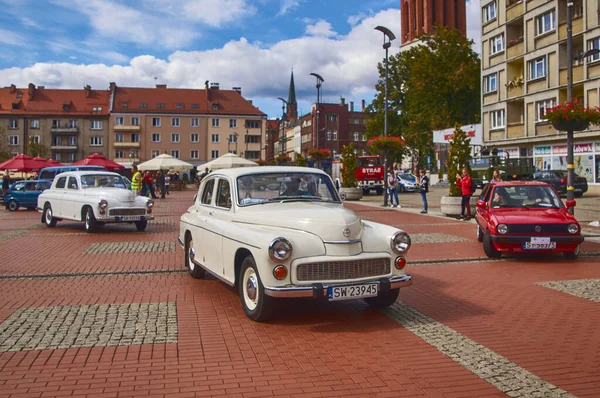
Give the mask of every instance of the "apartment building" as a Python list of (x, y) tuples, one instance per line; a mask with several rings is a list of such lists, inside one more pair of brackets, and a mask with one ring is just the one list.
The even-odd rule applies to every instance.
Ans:
[[(600, 17), (597, 1), (575, 0), (573, 8), (573, 61), (567, 58), (567, 1), (553, 0), (482, 0), (482, 124), (484, 145), (498, 147), (504, 156), (533, 158), (538, 169), (566, 169), (566, 132), (557, 131), (544, 118), (545, 110), (567, 99), (567, 62), (573, 62), (573, 97), (589, 106), (599, 106), (600, 70), (600, 55), (581, 57), (588, 49), (600, 49)], [(575, 165), (577, 173), (587, 178), (592, 190), (600, 191), (600, 130), (595, 126), (587, 130), (575, 133)]]
[(110, 133), (109, 150), (114, 161), (124, 164), (144, 161), (165, 153), (196, 165), (202, 164), (230, 152), (236, 153), (243, 157), (255, 160), (264, 158), (266, 115), (241, 95), (241, 89), (221, 90), (218, 83), (213, 83), (210, 88), (207, 80), (205, 89), (191, 89), (169, 88), (165, 85), (158, 85), (154, 88), (117, 87), (115, 83), (110, 83), (111, 97)]
[(8, 141), (6, 148), (12, 156), (27, 152), (29, 140), (41, 144), (50, 150), (50, 157), (60, 162), (69, 163), (79, 160), (93, 153), (107, 155), (108, 141), (109, 90), (93, 90), (89, 85), (79, 90), (47, 89), (43, 86), (37, 87), (31, 83), (25, 88), (18, 88), (14, 85), (0, 89), (0, 124), (5, 128)]

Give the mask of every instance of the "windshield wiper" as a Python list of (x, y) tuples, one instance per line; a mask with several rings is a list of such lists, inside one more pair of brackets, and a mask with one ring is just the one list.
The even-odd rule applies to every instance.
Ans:
[(281, 203), (293, 201), (325, 201), (324, 199), (316, 197), (310, 196), (277, 196), (279, 197), (271, 198), (267, 201), (270, 202), (279, 202)]

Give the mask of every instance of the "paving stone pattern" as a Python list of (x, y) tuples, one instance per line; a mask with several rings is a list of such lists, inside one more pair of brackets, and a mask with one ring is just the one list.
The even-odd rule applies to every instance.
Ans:
[(400, 324), (453, 360), (511, 397), (573, 397), (569, 393), (551, 384), (493, 351), (460, 334), (456, 331), (410, 307), (398, 300), (393, 306), (381, 311), (386, 315)]
[(169, 225), (174, 224), (174, 219), (172, 218), (155, 218), (154, 220), (150, 220), (149, 223), (159, 225)]
[(17, 237), (24, 235), (27, 231), (31, 230), (36, 229), (42, 226), (43, 224), (39, 223), (41, 224), (36, 224), (14, 231), (10, 232), (6, 234), (0, 235), (0, 243), (1, 243), (9, 239)]
[(145, 252), (170, 252), (175, 251), (176, 246), (175, 242), (170, 241), (164, 242), (156, 242), (150, 241), (148, 242), (109, 242), (92, 244), (85, 252), (87, 254), (97, 254), (120, 253)]
[(412, 243), (440, 243), (463, 242), (469, 242), (470, 240), (462, 237), (441, 233), (426, 233), (428, 234), (420, 233), (410, 234)]
[(567, 280), (563, 281), (541, 282), (538, 283), (539, 285), (550, 288), (555, 290), (600, 303), (600, 279), (585, 279), (581, 280)]
[(75, 347), (117, 346), (147, 344), (176, 343), (178, 335), (176, 306), (174, 302), (145, 304), (116, 304), (44, 307), (19, 309), (0, 324), (0, 352), (74, 348)]

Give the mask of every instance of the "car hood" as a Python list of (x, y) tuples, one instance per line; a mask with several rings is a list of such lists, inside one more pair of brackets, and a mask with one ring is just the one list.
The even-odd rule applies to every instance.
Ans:
[[(317, 235), (324, 241), (344, 241), (361, 239), (362, 233), (362, 225), (360, 217), (353, 211), (345, 208), (339, 204), (331, 204), (315, 202), (310, 203), (302, 202), (294, 202), (290, 203), (274, 203), (252, 206), (240, 209), (236, 217), (237, 222), (266, 226), (299, 230)], [(343, 231), (348, 230), (345, 236)]]
[(506, 224), (550, 224), (576, 222), (575, 218), (564, 208), (559, 209), (555, 208), (547, 209), (542, 209), (536, 208), (534, 209), (502, 209), (494, 212), (493, 214), (499, 223)]
[(89, 188), (84, 190), (84, 195), (87, 197), (96, 197), (108, 199), (111, 198), (116, 200), (122, 203), (132, 203), (135, 201), (136, 197), (135, 193), (129, 190), (121, 188)]

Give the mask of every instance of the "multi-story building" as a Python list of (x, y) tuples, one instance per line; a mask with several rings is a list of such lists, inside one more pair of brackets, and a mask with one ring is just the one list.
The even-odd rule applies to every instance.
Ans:
[(27, 153), (30, 140), (44, 146), (50, 150), (50, 157), (60, 162), (69, 163), (79, 160), (93, 153), (107, 155), (108, 139), (109, 90), (93, 90), (89, 85), (80, 90), (47, 89), (42, 86), (37, 87), (30, 83), (28, 88), (18, 88), (14, 85), (0, 89), (0, 124), (5, 127), (8, 138), (7, 151), (12, 155)]
[(228, 152), (236, 153), (249, 159), (258, 160), (266, 156), (265, 147), (266, 115), (241, 96), (241, 89), (221, 90), (218, 83), (214, 83), (209, 87), (207, 80), (205, 89), (178, 89), (169, 88), (165, 85), (158, 85), (154, 88), (117, 87), (115, 83), (111, 83), (111, 105), (109, 149), (114, 160), (123, 163), (144, 161), (164, 153), (197, 165), (219, 157)]
[(400, 40), (401, 46), (407, 46), (409, 47), (417, 43), (419, 37), (427, 34), (434, 34), (434, 26), (445, 26), (457, 29), (464, 35), (466, 35), (466, 0), (401, 0), (401, 35)]
[[(498, 147), (507, 157), (532, 157), (538, 169), (566, 169), (566, 133), (556, 130), (544, 118), (545, 110), (567, 99), (567, 64), (573, 61), (573, 98), (591, 106), (599, 106), (600, 70), (600, 54), (584, 58), (580, 55), (589, 49), (600, 49), (600, 21), (596, 2), (579, 0), (573, 1), (573, 49), (574, 61), (567, 58), (567, 2), (556, 0), (485, 0), (481, 2), (482, 12), (482, 85), (483, 89), (482, 112), (483, 138), (484, 145)], [(600, 191), (600, 132), (596, 126), (585, 131), (575, 133), (575, 165), (577, 173), (587, 178), (592, 190)]]

